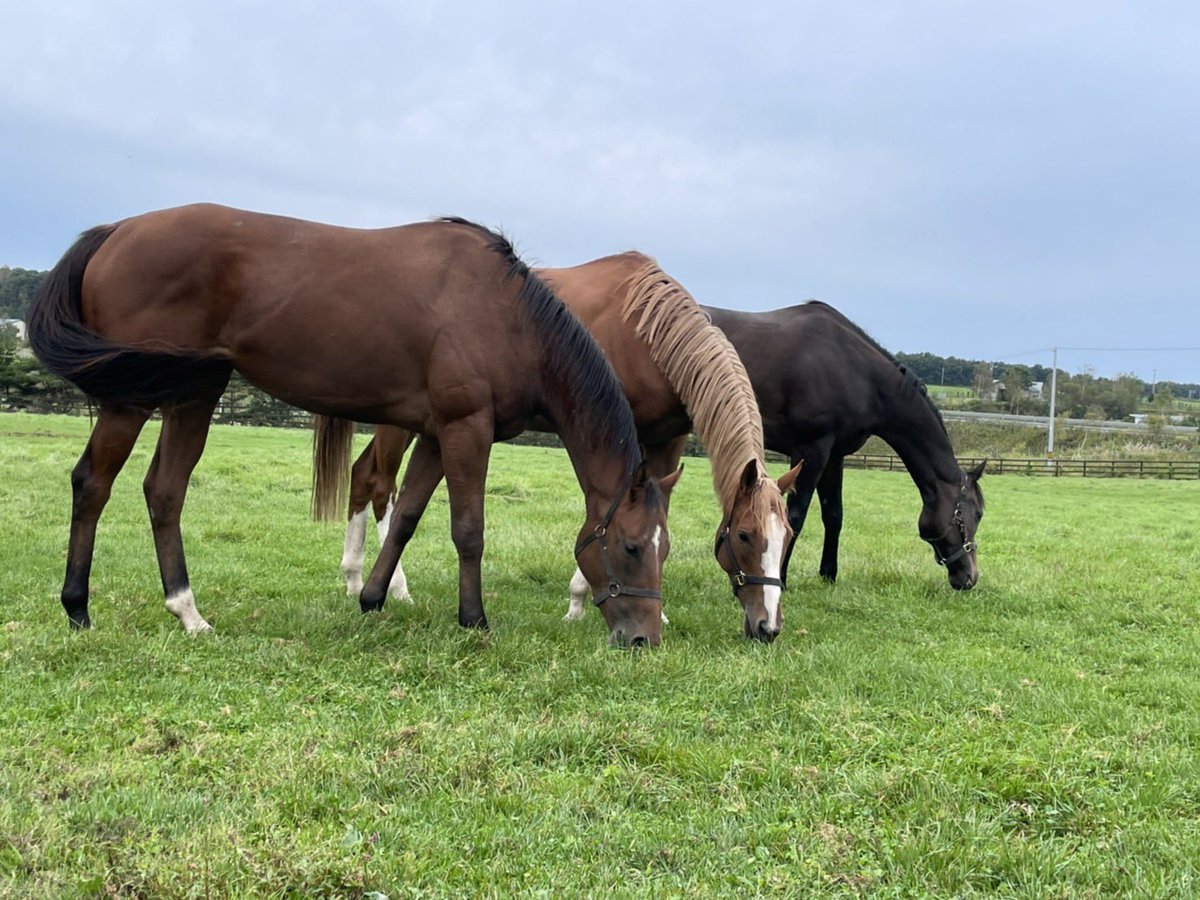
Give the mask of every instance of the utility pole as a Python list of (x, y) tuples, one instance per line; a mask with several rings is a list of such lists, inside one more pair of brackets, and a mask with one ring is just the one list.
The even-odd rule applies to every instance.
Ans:
[(1054, 440), (1055, 428), (1056, 391), (1057, 371), (1057, 346), (1053, 350), (1049, 414), (1048, 432), (1047, 463), (1048, 467), (1053, 465)]

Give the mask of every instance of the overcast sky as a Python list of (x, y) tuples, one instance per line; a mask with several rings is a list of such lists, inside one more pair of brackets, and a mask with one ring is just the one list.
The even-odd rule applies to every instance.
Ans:
[[(891, 350), (1048, 364), (1050, 347), (1200, 347), (1200, 3), (1056, 2), (752, 3), (553, 2), (191, 2), (0, 2), (4, 50), (0, 57), (0, 264), (47, 269), (85, 227), (157, 208), (203, 200), (357, 226), (390, 225), (451, 213), (504, 228), (533, 263), (564, 266), (633, 247), (652, 254), (703, 303), (760, 311), (819, 297), (837, 306)], [(1167, 352), (1060, 351), (1061, 368), (1200, 382), (1200, 350)]]

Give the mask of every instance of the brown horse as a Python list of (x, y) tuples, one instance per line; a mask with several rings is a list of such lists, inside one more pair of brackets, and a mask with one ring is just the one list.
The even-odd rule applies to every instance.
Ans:
[[(760, 414), (745, 369), (732, 347), (684, 288), (651, 259), (639, 253), (626, 253), (567, 268), (537, 271), (592, 332), (611, 361), (631, 405), (651, 475), (664, 476), (675, 471), (693, 423), (712, 460), (714, 485), (723, 510), (716, 541), (716, 555), (744, 609), (744, 633), (763, 642), (773, 640), (780, 632), (781, 561), (792, 536), (782, 498), (796, 480), (799, 465), (776, 482), (766, 475)], [(410, 438), (403, 430), (377, 426), (374, 438), (352, 467), (349, 516), (342, 565), (349, 592), (356, 592), (360, 583), (368, 505), (384, 531), (396, 492), (395, 476)], [(588, 583), (579, 571), (571, 581), (569, 619), (581, 617)], [(407, 580), (399, 567), (389, 589), (395, 597), (408, 598)]]
[[(543, 282), (527, 270), (504, 237), (463, 220), (443, 220), (367, 232), (207, 205), (153, 212), (86, 232), (49, 274), (33, 304), (28, 327), (33, 348), (50, 370), (71, 380), (101, 404), (98, 421), (72, 477), (74, 497), (63, 604), (74, 627), (89, 627), (88, 586), (96, 526), (114, 480), (151, 412), (162, 409), (163, 427), (144, 485), (167, 606), (190, 633), (209, 628), (194, 605), (178, 523), (190, 475), (203, 450), (212, 412), (233, 368), (273, 396), (326, 416), (383, 423), (423, 433), (409, 470), (409, 487), (362, 600), (364, 610), (379, 607), (392, 567), (436, 484), (445, 476), (449, 486), (453, 539), (459, 556), (459, 623), (468, 627), (486, 627), (479, 576), (483, 542), (483, 489), (491, 443), (520, 432), (535, 415), (553, 422), (565, 442), (587, 502), (578, 556), (615, 641), (637, 644), (660, 642), (660, 572), (667, 550), (665, 515), (672, 479), (651, 479), (640, 459), (632, 414), (611, 369), (593, 339)], [(350, 423), (340, 422), (341, 444), (349, 447)]]

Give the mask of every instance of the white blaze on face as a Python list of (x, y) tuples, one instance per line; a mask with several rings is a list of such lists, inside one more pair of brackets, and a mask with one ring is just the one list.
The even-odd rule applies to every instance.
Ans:
[[(761, 558), (762, 569), (765, 576), (779, 578), (780, 574), (786, 530), (778, 515), (772, 511), (767, 524), (767, 547)], [(768, 628), (775, 630), (780, 629), (780, 587), (771, 585), (763, 585), (763, 598)]]
[[(656, 526), (652, 538), (652, 542), (654, 549), (656, 560), (662, 561), (659, 554), (662, 532), (662, 526)], [(669, 620), (664, 611), (660, 613), (662, 624), (669, 624)]]
[(193, 593), (189, 586), (166, 597), (165, 604), (168, 610), (179, 619), (188, 634), (193, 634), (211, 630), (210, 626), (199, 613), (196, 607)]

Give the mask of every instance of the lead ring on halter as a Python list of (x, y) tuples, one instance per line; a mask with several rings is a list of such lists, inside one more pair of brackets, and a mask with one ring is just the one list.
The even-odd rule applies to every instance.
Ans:
[(602, 520), (590, 535), (577, 544), (574, 553), (577, 562), (581, 552), (593, 542), (599, 542), (601, 558), (608, 578), (607, 593), (602, 595), (593, 594), (594, 605), (598, 607), (608, 600), (621, 595), (643, 597), (661, 600), (661, 591), (656, 589), (633, 587), (622, 585), (611, 563), (606, 536), (608, 526), (625, 492), (621, 491), (616, 497)]
[(781, 578), (766, 576), (750, 575), (744, 572), (738, 564), (732, 548), (732, 544), (729, 538), (730, 524), (728, 520), (723, 526), (717, 542), (716, 553), (719, 560), (722, 545), (728, 547), (728, 555), (734, 571), (728, 575), (733, 593), (736, 599), (740, 589), (748, 585), (755, 585), (776, 586), (783, 590), (784, 584)]

